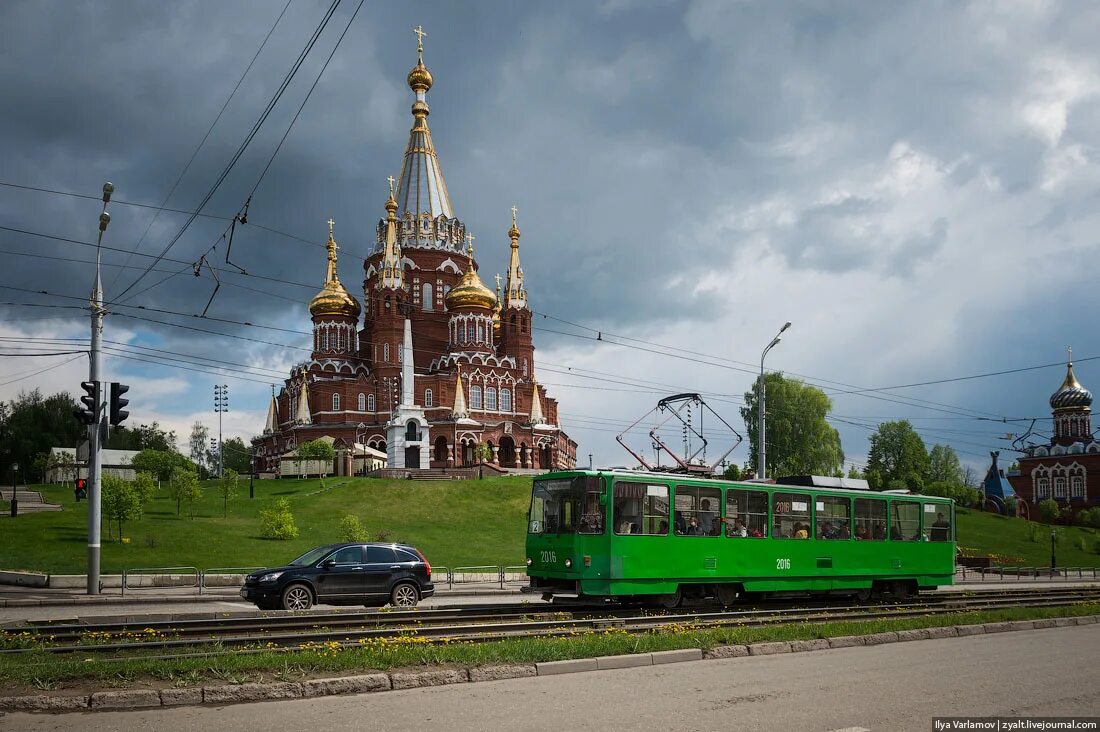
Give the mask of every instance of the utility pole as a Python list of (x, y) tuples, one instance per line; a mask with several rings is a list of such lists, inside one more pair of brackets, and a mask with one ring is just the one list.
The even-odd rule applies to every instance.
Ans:
[(255, 466), (255, 446), (253, 443), (250, 447), (250, 472), (249, 495), (250, 499), (254, 499), (254, 488)]
[(101, 341), (105, 311), (103, 305), (103, 298), (101, 274), (101, 242), (111, 218), (106, 209), (115, 186), (107, 181), (102, 188), (103, 207), (99, 219), (99, 231), (97, 242), (95, 280), (90, 302), (91, 314), (91, 336), (89, 381), (97, 384), (96, 399), (92, 413), (92, 422), (88, 428), (89, 445), (88, 458), (88, 471), (90, 487), (88, 515), (88, 563), (86, 592), (90, 595), (98, 595), (100, 590), (101, 494), (101, 451), (106, 429), (104, 423), (105, 417), (104, 400), (106, 389), (102, 388), (101, 369)]
[(229, 398), (227, 385), (223, 384), (214, 386), (214, 401), (215, 411), (218, 415), (219, 423), (218, 448), (219, 468), (218, 473), (219, 479), (224, 473), (224, 466), (222, 432), (222, 414), (228, 412), (228, 408)]
[(768, 352), (780, 342), (780, 336), (791, 326), (791, 322), (786, 322), (775, 337), (763, 351), (761, 357), (760, 374), (758, 384), (758, 453), (757, 478), (762, 479), (766, 478), (766, 451), (765, 428), (765, 412), (766, 388), (764, 374), (764, 359)]

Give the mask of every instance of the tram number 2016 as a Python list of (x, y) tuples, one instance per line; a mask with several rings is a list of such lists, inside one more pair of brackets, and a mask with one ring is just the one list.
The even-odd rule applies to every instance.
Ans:
[(540, 551), (540, 558), (543, 563), (556, 563), (556, 553), (553, 551)]
[(776, 570), (789, 570), (791, 567), (791, 558), (776, 558)]

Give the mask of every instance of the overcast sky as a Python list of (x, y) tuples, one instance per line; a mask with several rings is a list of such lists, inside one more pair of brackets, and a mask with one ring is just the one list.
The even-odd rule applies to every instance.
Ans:
[[(1003, 436), (1029, 424), (988, 420), (1049, 416), (1048, 398), (1064, 377), (1064, 366), (881, 392), (842, 393), (1059, 363), (1072, 343), (1083, 385), (1100, 389), (1099, 287), (1100, 242), (1100, 6), (1090, 3), (604, 2), (365, 3), (252, 199), (247, 223), (235, 232), (232, 260), (249, 272), (310, 287), (224, 273), (208, 316), (297, 331), (293, 333), (112, 306), (104, 338), (130, 355), (106, 358), (106, 378), (131, 383), (131, 423), (157, 420), (185, 437), (193, 420), (213, 426), (212, 385), (231, 385), (226, 432), (246, 438), (261, 430), (271, 383), (307, 354), (308, 301), (323, 280), (326, 219), (335, 219), (342, 278), (359, 295), (362, 269), (386, 195), (386, 177), (398, 173), (411, 120), (405, 76), (416, 60), (414, 25), (425, 27), (425, 61), (435, 77), (429, 120), (456, 214), (475, 234), (483, 277), (506, 269), (510, 206), (518, 205), (524, 269), (537, 326), (538, 376), (554, 396), (583, 463), (626, 464), (613, 436), (670, 391), (700, 391), (742, 433), (738, 407), (764, 346), (786, 320), (794, 323), (766, 364), (823, 386), (831, 395), (847, 458), (864, 463), (871, 429), (881, 420), (911, 417), (928, 444), (952, 443), (966, 462), (983, 467)], [(97, 196), (105, 179), (116, 185), (103, 261), (107, 301), (118, 298), (189, 218), (121, 203), (162, 204), (284, 7), (284, 2), (56, 2), (10, 0), (0, 5), (0, 182)], [(188, 266), (209, 250), (247, 197), (356, 6), (344, 0), (288, 90), (202, 213), (171, 248), (165, 261), (122, 298), (129, 304), (199, 315), (215, 284)], [(167, 205), (193, 211), (241, 144), (329, 5), (293, 0)], [(93, 247), (0, 230), (0, 285), (49, 291), (49, 296), (0, 288), (0, 302), (75, 305), (91, 290)], [(0, 186), (0, 226), (94, 244), (98, 201)], [(0, 358), (0, 399), (30, 388), (74, 391), (87, 372), (86, 357)], [(0, 337), (86, 337), (87, 321), (77, 310), (0, 305)], [(147, 360), (201, 357), (235, 364), (223, 376), (133, 360), (135, 344)], [(244, 340), (154, 323), (152, 319), (251, 338)], [(218, 243), (209, 260), (225, 268), (225, 244)]]

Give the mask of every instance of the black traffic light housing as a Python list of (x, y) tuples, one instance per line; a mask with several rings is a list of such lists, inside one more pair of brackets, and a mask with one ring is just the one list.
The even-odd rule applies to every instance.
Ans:
[(110, 387), (110, 393), (109, 422), (111, 426), (118, 426), (129, 417), (129, 412), (122, 409), (129, 403), (127, 399), (123, 399), (122, 395), (129, 391), (130, 386), (121, 384), (117, 382), (111, 382)]
[(76, 501), (78, 502), (82, 499), (87, 497), (87, 483), (85, 478), (77, 478), (75, 481), (74, 492)]
[(100, 401), (100, 395), (99, 382), (89, 381), (81, 382), (81, 387), (86, 394), (80, 397), (80, 402), (85, 406), (75, 409), (73, 413), (77, 420), (85, 425), (91, 425), (95, 423), (97, 408)]

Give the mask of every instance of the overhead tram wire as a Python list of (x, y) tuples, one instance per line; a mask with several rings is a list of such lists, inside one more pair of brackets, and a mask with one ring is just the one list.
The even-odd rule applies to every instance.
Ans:
[[(286, 4), (271, 27), (219, 111), (217, 115), (192, 153), (188, 161), (171, 187), (169, 191), (125, 261), (123, 265), (128, 265), (134, 253), (141, 245), (187, 173), (232, 100), (289, 7), (293, 0), (287, 0)], [(118, 269), (107, 289), (113, 289), (122, 270)]]
[[(121, 205), (149, 209), (158, 212), (174, 213), (194, 215), (200, 218), (206, 218), (230, 222), (234, 217), (194, 211), (190, 210), (124, 200), (112, 197), (111, 205)], [(0, 181), (0, 187), (6, 187), (90, 200), (101, 201), (102, 195), (92, 195)], [(325, 245), (285, 231), (250, 221), (250, 225), (306, 245), (318, 247), (323, 249)], [(140, 256), (155, 257), (156, 255), (141, 254), (135, 250), (130, 253)]]
[(134, 288), (180, 239), (215, 194), (241, 157), (287, 89), (332, 17), (341, 0), (333, 0), (325, 14), (283, 80), (276, 92), (220, 175), (196, 208), (179, 230), (165, 246), (154, 262), (150, 264), (146, 271), (133, 281), (116, 297), (120, 299)]
[[(286, 140), (318, 83), (355, 19), (364, 2), (360, 0), (343, 31), (337, 40), (302, 101), (299, 107), (248, 196), (247, 202), (243, 208), (247, 208), (253, 196), (256, 192)], [(168, 275), (157, 282), (130, 296), (127, 301), (134, 299), (144, 293), (185, 272), (186, 267), (179, 271)], [(201, 272), (201, 264), (224, 238), (229, 232), (228, 228), (200, 258), (194, 267), (197, 272)], [(233, 242), (231, 237), (227, 246), (227, 262), (228, 260), (228, 250)], [(242, 273), (247, 274), (242, 268)]]
[(37, 368), (25, 373), (27, 375), (22, 375), (17, 378), (7, 378), (14, 375), (8, 375), (0, 378), (5, 378), (5, 381), (0, 381), (0, 387), (4, 387), (59, 368), (79, 360), (89, 354), (86, 352), (81, 352), (72, 358), (44, 368)]

